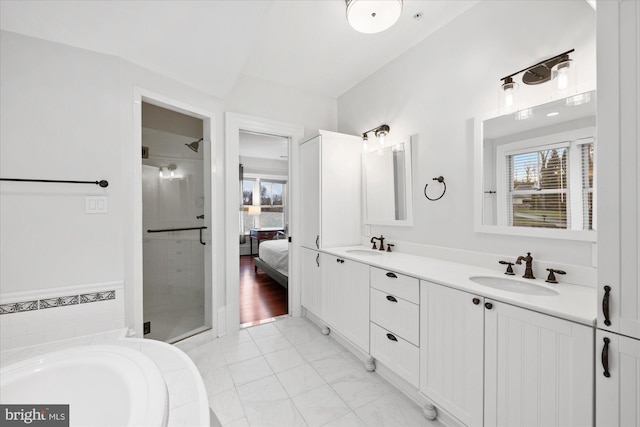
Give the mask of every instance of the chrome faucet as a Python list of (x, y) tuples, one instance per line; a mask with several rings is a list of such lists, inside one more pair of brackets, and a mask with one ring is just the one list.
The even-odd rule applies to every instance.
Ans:
[(384, 251), (384, 241), (385, 239), (382, 234), (380, 237), (372, 237), (370, 241), (373, 245), (372, 248), (373, 250), (378, 249), (376, 245), (375, 239), (376, 241), (377, 239), (380, 243), (380, 247), (379, 250)]
[(527, 252), (527, 256), (519, 256), (516, 261), (516, 264), (521, 265), (523, 260), (524, 262), (525, 260), (525, 272), (523, 276), (521, 277), (529, 279), (535, 279), (532, 268), (533, 258), (530, 252)]

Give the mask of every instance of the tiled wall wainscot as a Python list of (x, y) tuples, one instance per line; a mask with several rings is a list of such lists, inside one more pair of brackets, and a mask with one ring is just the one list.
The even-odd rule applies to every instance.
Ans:
[(6, 350), (107, 331), (124, 327), (123, 282), (104, 283), (76, 286), (24, 293), (0, 294), (0, 349)]

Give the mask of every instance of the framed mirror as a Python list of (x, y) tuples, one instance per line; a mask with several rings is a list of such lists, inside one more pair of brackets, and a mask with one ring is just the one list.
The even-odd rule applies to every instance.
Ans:
[(475, 127), (475, 231), (493, 233), (576, 240), (596, 241), (596, 175), (594, 158), (596, 151), (596, 91), (591, 91), (498, 117), (476, 119)]
[(363, 200), (364, 224), (407, 226), (412, 226), (411, 158), (411, 152), (410, 143), (403, 142), (370, 150), (363, 154)]

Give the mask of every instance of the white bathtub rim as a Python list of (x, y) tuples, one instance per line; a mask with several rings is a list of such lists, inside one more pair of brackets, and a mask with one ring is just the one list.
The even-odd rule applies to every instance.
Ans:
[(126, 363), (118, 365), (118, 369), (122, 372), (127, 383), (131, 383), (128, 379), (132, 376), (142, 377), (144, 379), (135, 385), (130, 397), (130, 407), (135, 409), (129, 413), (129, 424), (139, 426), (167, 426), (169, 406), (167, 387), (162, 372), (152, 359), (141, 352), (119, 345), (109, 345), (101, 344), (72, 347), (67, 349), (50, 352), (6, 365), (0, 369), (0, 385), (28, 375), (32, 371), (45, 364), (55, 365), (67, 365), (75, 359), (81, 359), (82, 357), (117, 358)]

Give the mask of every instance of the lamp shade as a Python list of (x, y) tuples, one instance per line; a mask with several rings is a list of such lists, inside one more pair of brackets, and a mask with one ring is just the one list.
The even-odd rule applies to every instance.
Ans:
[(357, 31), (368, 34), (377, 33), (385, 30), (389, 28), (397, 21), (401, 14), (402, 10), (402, 0), (347, 0), (347, 19), (350, 25)]
[(248, 215), (253, 216), (257, 216), (261, 214), (261, 207), (259, 206), (249, 206), (248, 209)]

